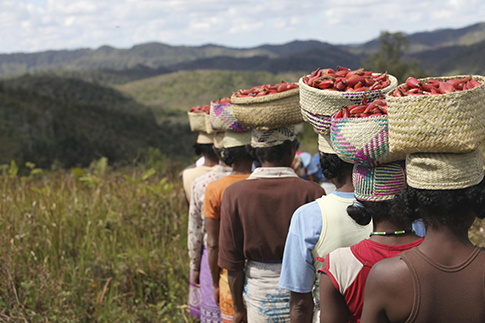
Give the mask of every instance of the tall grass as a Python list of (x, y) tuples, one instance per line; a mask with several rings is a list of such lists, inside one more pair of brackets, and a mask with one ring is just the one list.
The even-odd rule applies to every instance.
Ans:
[(6, 172), (0, 178), (1, 197), (0, 214), (0, 321), (29, 322), (151, 322), (157, 321), (188, 322), (193, 321), (187, 314), (188, 265), (186, 248), (187, 212), (181, 184), (173, 172), (164, 170), (128, 168), (115, 171), (107, 169), (105, 160), (101, 160), (88, 170), (56, 171), (28, 177), (18, 177), (14, 174)]

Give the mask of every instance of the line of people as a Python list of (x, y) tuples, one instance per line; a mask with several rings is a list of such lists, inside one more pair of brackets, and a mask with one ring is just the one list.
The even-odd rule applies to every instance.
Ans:
[[(327, 195), (322, 186), (300, 178), (292, 167), (298, 147), (298, 138), (293, 126), (266, 131), (254, 130), (249, 133), (226, 132), (221, 145), (206, 135), (199, 136), (197, 146), (204, 146), (204, 165), (183, 171), (184, 188), (189, 202), (189, 250), (191, 273), (189, 300), (190, 314), (206, 322), (463, 322), (485, 322), (485, 251), (469, 242), (467, 232), (476, 217), (484, 218), (485, 196), (481, 153), (465, 154), (423, 154), (409, 155), (407, 160), (374, 167), (354, 166), (343, 161), (334, 152), (327, 137), (319, 136), (319, 157), (322, 174), (334, 184), (334, 190)], [(252, 165), (256, 158), (262, 166), (254, 169)], [(456, 295), (462, 298), (453, 305)]]

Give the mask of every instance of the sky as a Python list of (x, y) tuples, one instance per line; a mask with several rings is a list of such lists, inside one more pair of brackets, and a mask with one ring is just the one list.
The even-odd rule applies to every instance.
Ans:
[(36, 52), (50, 50), (89, 48), (94, 49), (104, 45), (120, 48), (126, 48), (150, 42), (159, 42), (175, 46), (198, 46), (211, 43), (230, 47), (248, 48), (266, 44), (282, 44), (297, 40), (316, 40), (333, 44), (346, 44), (361, 43), (377, 38), (381, 31), (412, 33), (448, 28), (461, 28), (480, 22), (485, 22), (485, 0), (408, 0), (404, 1), (388, 0), (244, 0), (0, 0), (0, 53)]

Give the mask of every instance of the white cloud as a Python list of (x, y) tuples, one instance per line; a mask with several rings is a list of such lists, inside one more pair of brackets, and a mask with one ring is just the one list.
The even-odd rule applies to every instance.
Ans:
[(0, 52), (19, 52), (88, 47), (95, 48), (105, 44), (117, 47), (130, 47), (137, 44), (154, 41), (177, 45), (198, 45), (209, 43), (238, 47), (249, 47), (267, 43), (281, 43), (299, 39), (315, 39), (332, 43), (352, 43), (366, 41), (377, 37), (382, 30), (410, 33), (441, 28), (455, 28), (462, 27), (484, 20), (485, 7), (482, 0), (469, 0), (465, 6), (458, 0), (438, 1), (409, 0), (405, 2), (374, 0), (312, 0), (297, 2), (293, 0), (131, 0), (0, 0)]

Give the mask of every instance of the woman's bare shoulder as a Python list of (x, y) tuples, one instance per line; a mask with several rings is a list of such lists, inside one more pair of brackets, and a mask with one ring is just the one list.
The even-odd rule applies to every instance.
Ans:
[(396, 257), (384, 259), (376, 263), (371, 270), (369, 274), (368, 280), (376, 280), (380, 286), (385, 286), (387, 285), (396, 286), (396, 284), (402, 283), (403, 279), (410, 278), (410, 273), (408, 268), (404, 261), (398, 256)]

